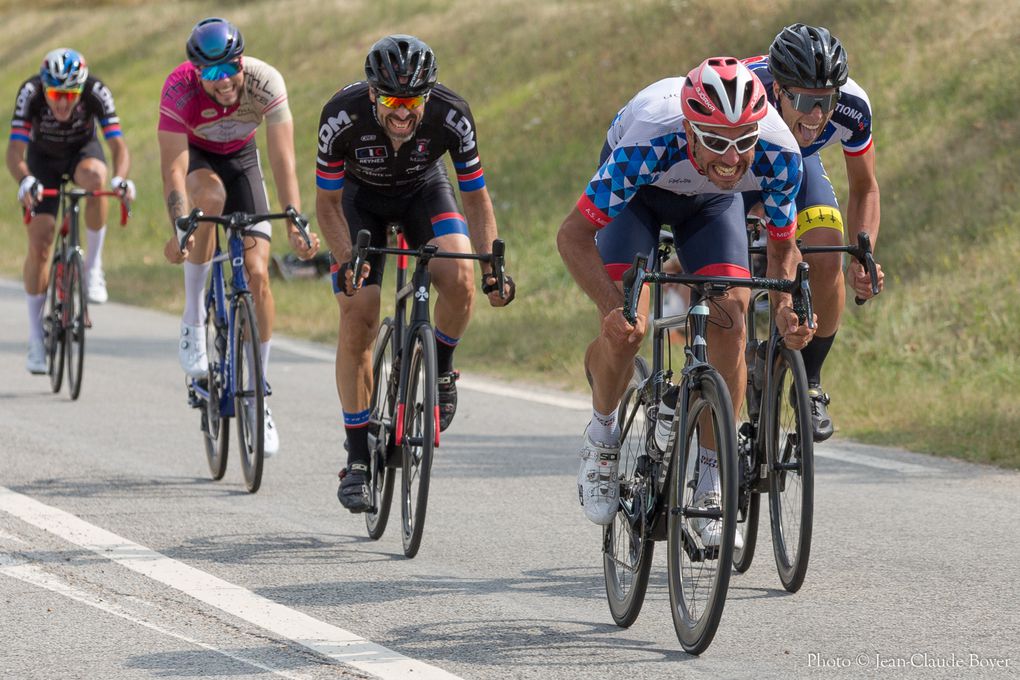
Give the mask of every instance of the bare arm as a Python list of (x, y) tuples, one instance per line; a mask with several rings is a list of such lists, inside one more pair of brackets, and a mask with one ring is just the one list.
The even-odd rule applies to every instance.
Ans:
[[(490, 253), (492, 241), (498, 237), (497, 227), (490, 196), (486, 188), (482, 187), (481, 189), (461, 194), (463, 204), (473, 248), (476, 253)], [(480, 262), (482, 274), (488, 274), (491, 270), (490, 263)]]
[[(845, 156), (849, 188), (849, 194), (847, 206), (847, 220), (850, 242), (856, 243), (857, 233), (864, 232), (869, 235), (873, 248), (875, 247), (880, 224), (880, 193), (875, 171), (875, 150), (873, 145), (867, 152), (859, 156)], [(872, 297), (869, 277), (863, 266), (856, 260), (852, 260), (850, 267), (850, 283), (858, 298), (865, 299)], [(877, 265), (879, 291), (884, 287), (884, 275), (880, 265)]]
[(349, 226), (343, 214), (342, 205), (343, 189), (332, 191), (316, 188), (316, 210), (318, 222), (323, 235), (334, 258), (338, 263), (349, 262), (352, 256), (352, 244), (349, 231)]
[(624, 302), (622, 294), (606, 272), (595, 244), (595, 235), (597, 228), (582, 215), (575, 207), (568, 215), (560, 226), (557, 236), (557, 246), (563, 260), (572, 276), (585, 293), (595, 302), (601, 316), (605, 318), (612, 310), (623, 307)]
[(282, 122), (267, 125), (266, 129), (269, 160), (281, 208), (290, 205), (300, 212), (301, 206), (296, 169), (295, 154), (293, 136), (293, 120), (287, 120)]
[(126, 142), (122, 136), (107, 139), (107, 143), (110, 149), (113, 160), (112, 176), (127, 179), (130, 169), (130, 156)]
[(159, 131), (158, 136), (164, 193), (171, 226), (171, 235), (164, 248), (164, 257), (172, 263), (178, 264), (184, 261), (186, 254), (180, 251), (174, 220), (187, 214), (189, 210), (186, 189), (186, 178), (188, 166), (188, 154), (187, 135), (165, 131)]
[[(297, 178), (293, 134), (293, 120), (289, 119), (282, 122), (267, 125), (267, 140), (270, 163), (281, 207), (292, 206), (300, 212), (301, 204)], [(320, 243), (316, 234), (309, 232), (310, 248), (304, 241), (297, 227), (287, 220), (288, 238), (292, 249), (303, 259), (310, 259), (318, 249)]]
[(25, 154), (28, 146), (26, 142), (19, 140), (11, 139), (8, 144), (6, 155), (6, 162), (8, 170), (16, 182), (20, 184), (21, 180), (30, 173), (29, 169), (25, 160)]
[[(770, 299), (775, 310), (776, 324), (788, 348), (796, 350), (803, 348), (810, 341), (814, 334), (814, 330), (805, 324), (801, 325), (792, 305), (792, 296), (788, 293), (770, 292)], [(796, 274), (796, 268), (802, 259), (794, 238), (780, 240), (769, 238), (767, 242), (767, 275), (771, 278), (793, 279)]]

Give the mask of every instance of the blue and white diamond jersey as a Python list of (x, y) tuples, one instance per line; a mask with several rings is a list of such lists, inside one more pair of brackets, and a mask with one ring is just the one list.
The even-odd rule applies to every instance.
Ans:
[(759, 124), (759, 138), (750, 168), (733, 189), (724, 190), (712, 183), (689, 158), (679, 95), (684, 78), (668, 78), (652, 84), (637, 94), (617, 115), (606, 134), (610, 152), (589, 183), (576, 206), (595, 226), (603, 227), (620, 214), (641, 185), (651, 185), (681, 195), (717, 194), (761, 190), (771, 237), (781, 239), (792, 237), (796, 221), (796, 196), (800, 187), (802, 174), (801, 154), (791, 133), (777, 111), (770, 106), (767, 116)]

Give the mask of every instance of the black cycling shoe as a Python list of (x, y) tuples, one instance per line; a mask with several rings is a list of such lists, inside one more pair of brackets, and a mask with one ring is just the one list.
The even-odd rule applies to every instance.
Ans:
[(340, 471), (339, 475), (340, 483), (337, 494), (341, 504), (352, 513), (360, 513), (371, 509), (371, 503), (368, 485), (368, 465), (359, 463), (354, 463)]
[(814, 436), (814, 441), (819, 442), (825, 441), (833, 435), (834, 429), (832, 421), (827, 411), (827, 407), (830, 402), (830, 397), (821, 389), (820, 385), (810, 385), (808, 392), (810, 398), (812, 423)]
[(457, 395), (456, 382), (460, 376), (459, 371), (453, 370), (439, 375), (438, 380), (438, 393), (440, 424), (440, 431), (445, 431), (451, 423), (456, 412), (457, 402)]

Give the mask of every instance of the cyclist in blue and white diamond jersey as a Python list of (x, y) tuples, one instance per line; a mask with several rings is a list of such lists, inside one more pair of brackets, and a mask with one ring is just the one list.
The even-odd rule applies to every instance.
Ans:
[[(801, 161), (798, 146), (776, 110), (767, 104), (761, 83), (734, 57), (707, 59), (684, 78), (667, 78), (643, 89), (618, 113), (608, 132), (597, 172), (560, 228), (557, 239), (560, 253), (576, 281), (597, 305), (602, 333), (588, 346), (584, 365), (592, 389), (593, 415), (583, 439), (577, 489), (587, 518), (598, 524), (610, 524), (618, 506), (619, 429), (615, 412), (633, 371), (633, 363), (646, 329), (647, 298), (635, 326), (624, 320), (621, 278), (636, 253), (652, 251), (663, 223), (672, 227), (684, 271), (697, 274), (749, 277), (744, 207), (738, 191), (761, 190), (768, 222), (769, 276), (792, 278), (801, 257), (792, 238), (796, 225), (795, 198), (800, 187)], [(735, 289), (713, 305), (709, 334), (713, 363), (728, 384), (735, 409), (740, 407), (746, 378), (743, 351), (745, 340), (744, 320), (749, 298), (747, 289)], [(790, 295), (773, 294), (778, 326), (789, 347), (800, 348), (810, 339), (811, 330), (798, 322)], [(694, 501), (706, 508), (718, 503), (715, 451), (705, 447), (699, 452), (703, 473)], [(719, 522), (707, 522), (700, 530), (706, 546), (719, 543)]]
[[(824, 147), (842, 145), (849, 187), (846, 224), (850, 243), (856, 243), (857, 233), (867, 232), (874, 247), (880, 226), (880, 193), (875, 171), (875, 150), (872, 135), (872, 111), (867, 93), (848, 76), (847, 54), (840, 42), (826, 28), (796, 24), (783, 28), (772, 43), (769, 54), (743, 61), (761, 80), (769, 96), (801, 147), (805, 173), (797, 199), (798, 222), (797, 237), (805, 246), (840, 245), (844, 243), (844, 222), (830, 181), (818, 153)], [(825, 441), (835, 431), (827, 409), (829, 398), (821, 386), (821, 370), (838, 330), (845, 303), (844, 275), (840, 253), (805, 255), (805, 260), (810, 264), (813, 304), (820, 320), (816, 335), (802, 351), (809, 384), (815, 441)], [(850, 283), (857, 298), (872, 298), (869, 275), (858, 261), (850, 260)], [(879, 264), (879, 290), (885, 277)], [(750, 194), (748, 208), (758, 201)]]
[[(41, 198), (41, 189), (58, 189), (62, 176), (69, 175), (77, 186), (94, 191), (103, 190), (108, 175), (106, 160), (96, 133), (100, 127), (113, 157), (112, 189), (126, 192), (128, 199), (134, 199), (134, 183), (126, 178), (130, 168), (130, 158), (110, 89), (90, 72), (84, 58), (75, 49), (59, 48), (47, 53), (37, 74), (25, 81), (19, 89), (13, 114), (6, 158), (7, 169), (19, 184), (18, 198), (26, 210), (35, 212), (28, 225), (29, 248), (24, 267), (24, 281), (30, 320), (29, 351), (26, 366), (33, 374), (44, 374), (46, 370), (42, 317), (58, 204), (57, 197)], [(106, 233), (107, 199), (100, 197), (86, 198), (84, 213), (86, 250), (85, 265), (86, 289), (90, 303), (102, 304), (108, 297), (102, 265), (101, 252)]]

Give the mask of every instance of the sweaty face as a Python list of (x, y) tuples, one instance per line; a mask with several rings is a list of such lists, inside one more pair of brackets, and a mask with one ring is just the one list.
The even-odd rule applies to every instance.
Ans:
[(423, 117), (425, 107), (425, 103), (409, 108), (403, 105), (391, 108), (382, 103), (383, 98), (371, 91), (370, 96), (375, 104), (377, 118), (389, 137), (396, 143), (403, 143), (409, 141), (413, 136)]
[(227, 108), (233, 106), (238, 103), (244, 82), (244, 72), (242, 71), (230, 77), (217, 80), (206, 80), (199, 78), (204, 90), (214, 101), (222, 107)]
[[(701, 141), (688, 120), (683, 122), (687, 130), (688, 144), (693, 150), (693, 157), (696, 164), (711, 182), (721, 189), (730, 190), (734, 188), (747, 171), (754, 157), (754, 145), (749, 142), (741, 142), (740, 147), (750, 144), (750, 148), (740, 153), (732, 143), (721, 153), (713, 152)], [(703, 125), (698, 127), (702, 133), (733, 140), (752, 135), (757, 131), (757, 123), (734, 128), (715, 127)]]
[(821, 105), (814, 105), (808, 113), (798, 110), (794, 105), (797, 95), (808, 95), (804, 99), (810, 102), (809, 97), (827, 98), (837, 93), (836, 88), (804, 88), (789, 86), (784, 86), (774, 83), (775, 90), (781, 115), (801, 147), (806, 147), (813, 143), (821, 134), (832, 115), (834, 108), (825, 111)]

